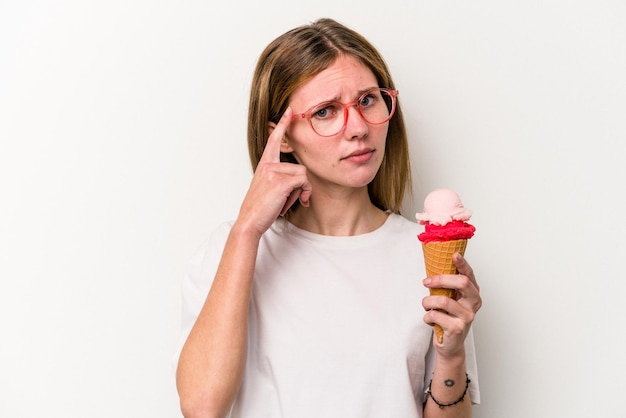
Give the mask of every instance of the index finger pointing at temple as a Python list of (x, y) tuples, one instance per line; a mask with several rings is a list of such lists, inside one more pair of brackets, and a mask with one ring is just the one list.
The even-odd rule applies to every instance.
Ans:
[(291, 108), (287, 108), (278, 123), (270, 134), (262, 156), (260, 161), (273, 162), (280, 162), (280, 154), (281, 144), (287, 128), (291, 121), (292, 112)]

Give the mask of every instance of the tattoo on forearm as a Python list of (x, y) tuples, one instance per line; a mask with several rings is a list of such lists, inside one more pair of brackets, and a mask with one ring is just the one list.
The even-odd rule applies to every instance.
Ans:
[[(443, 403), (439, 401), (434, 397), (431, 389), (432, 383), (432, 378), (425, 392), (439, 408), (443, 409), (443, 408), (452, 406), (464, 401), (471, 381), (467, 373), (466, 374), (466, 384), (465, 389), (463, 393), (460, 398), (453, 402), (449, 403)], [(455, 381), (451, 379), (444, 380), (444, 385), (447, 387), (451, 387), (455, 385)]]

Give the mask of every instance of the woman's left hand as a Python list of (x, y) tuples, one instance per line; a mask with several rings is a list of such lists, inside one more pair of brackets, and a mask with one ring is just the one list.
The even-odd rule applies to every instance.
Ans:
[(453, 260), (459, 273), (455, 275), (439, 275), (424, 279), (424, 286), (428, 288), (444, 288), (456, 290), (453, 299), (446, 296), (428, 296), (423, 299), (422, 305), (426, 311), (423, 321), (432, 326), (437, 323), (444, 331), (443, 343), (438, 343), (436, 338), (433, 338), (435, 348), (439, 356), (452, 358), (463, 352), (465, 339), (468, 334), (476, 313), (480, 308), (482, 303), (477, 282), (471, 267), (459, 253), (454, 253)]

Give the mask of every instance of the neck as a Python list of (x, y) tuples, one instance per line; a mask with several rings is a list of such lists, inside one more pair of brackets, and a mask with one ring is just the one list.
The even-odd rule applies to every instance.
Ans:
[(386, 221), (389, 214), (372, 205), (366, 188), (348, 191), (340, 194), (315, 193), (311, 196), (309, 208), (300, 206), (294, 211), (290, 220), (293, 224), (302, 229), (323, 235), (334, 236), (349, 236), (358, 235), (374, 231)]

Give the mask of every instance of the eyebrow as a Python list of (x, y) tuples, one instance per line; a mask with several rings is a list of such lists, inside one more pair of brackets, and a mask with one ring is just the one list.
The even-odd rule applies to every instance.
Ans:
[[(355, 99), (359, 98), (360, 97), (366, 92), (375, 89), (379, 88), (377, 85), (376, 86), (372, 86), (364, 88), (358, 91), (356, 96)], [(331, 102), (340, 102), (340, 97), (336, 96), (335, 97), (330, 99), (321, 101), (314, 105), (312, 106), (316, 106), (320, 104)]]

